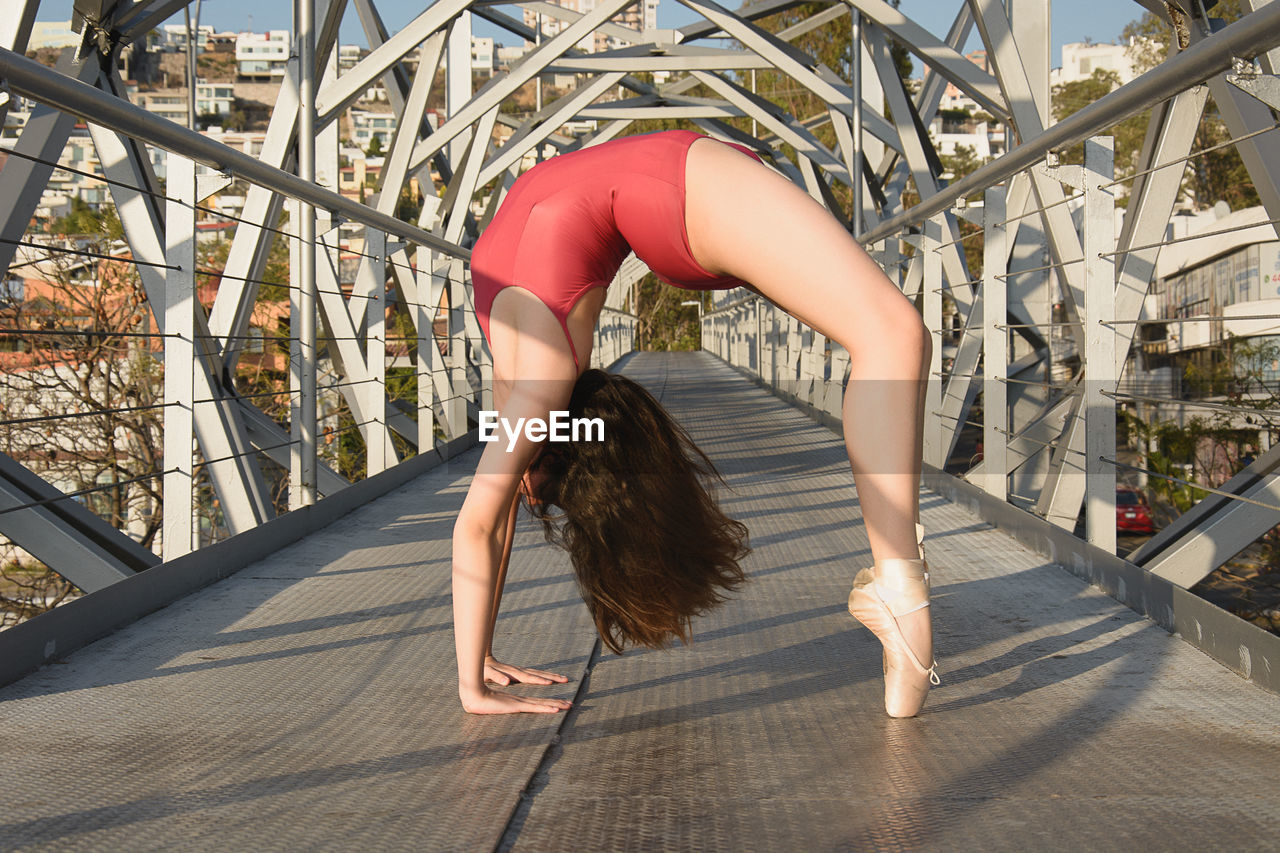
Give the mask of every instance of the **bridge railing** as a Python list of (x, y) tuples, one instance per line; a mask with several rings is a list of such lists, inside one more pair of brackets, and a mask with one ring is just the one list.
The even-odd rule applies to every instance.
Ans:
[[(33, 200), (54, 176), (74, 171), (106, 188), (118, 213), (120, 233), (93, 243), (32, 233), (25, 223), (2, 238), (9, 251), (0, 320), (5, 352), (0, 459), (0, 530), (12, 556), (39, 560), (85, 593), (103, 589), (154, 565), (246, 531), (412, 460), (418, 468), (447, 458), (474, 442), (478, 409), (492, 408), (492, 363), (471, 305), (464, 223), (470, 200), (427, 198), (417, 224), (396, 217), (394, 204), (365, 203), (322, 186), (300, 165), (296, 174), (277, 165), (314, 157), (315, 138), (337, 129), (286, 131), (301, 119), (274, 121), (261, 154), (252, 156), (141, 109), (101, 82), (114, 73), (96, 53), (57, 71), (0, 48), (0, 74), (10, 94), (32, 104), (27, 131), (8, 153), (5, 182)], [(597, 333), (593, 362), (607, 365), (632, 348), (636, 318), (611, 301)], [(83, 171), (67, 163), (40, 128), (73, 122), (84, 115), (98, 169)], [(385, 171), (403, 172), (417, 132), (410, 126), (391, 146)], [(217, 202), (230, 189), (245, 200), (232, 211)], [(279, 110), (288, 110), (291, 87), (286, 85)], [(308, 82), (293, 81), (292, 92), (306, 94)], [(226, 235), (221, 246), (207, 242), (208, 233)]]
[[(1273, 144), (1280, 133), (1270, 110), (1259, 110), (1251, 122), (1233, 121), (1230, 145), (1239, 146), (1264, 202), (1263, 211), (1230, 227), (1178, 233), (1172, 221), (1186, 168), (1223, 144), (1192, 151), (1210, 80), (1224, 74), (1232, 86), (1216, 100), (1243, 92), (1276, 110), (1280, 85), (1266, 52), (1280, 42), (1280, 30), (1257, 28), (1280, 15), (1280, 5), (1271, 3), (1240, 22), (1198, 41), (1156, 68), (900, 213), (877, 220), (871, 200), (858, 239), (921, 311), (934, 340), (926, 409), (925, 464), (965, 479), (995, 499), (1029, 511), (1113, 554), (1117, 552), (1117, 487), (1166, 483), (1203, 498), (1130, 554), (1128, 558), (1178, 585), (1189, 588), (1280, 523), (1276, 395), (1196, 396), (1158, 358), (1190, 349), (1176, 343), (1182, 328), (1203, 330), (1205, 351), (1230, 344), (1229, 330), (1273, 343), (1280, 295), (1268, 271), (1245, 267), (1247, 293), (1232, 283), (1233, 305), (1210, 301), (1190, 309), (1162, 289), (1169, 282), (1157, 272), (1162, 248), (1199, 241), (1204, 259), (1215, 259), (1211, 240), (1276, 244), (1280, 207), (1271, 166), (1250, 156), (1255, 141)], [(838, 423), (850, 359), (846, 350), (757, 297), (734, 294), (724, 298), (703, 319), (703, 347), (830, 423)], [(1240, 416), (1239, 446), (1196, 474), (1157, 463), (1152, 425), (1169, 416), (1185, 424), (1193, 414), (1227, 410)], [(1151, 108), (1148, 136), (1137, 167), (1118, 178), (1110, 127)]]

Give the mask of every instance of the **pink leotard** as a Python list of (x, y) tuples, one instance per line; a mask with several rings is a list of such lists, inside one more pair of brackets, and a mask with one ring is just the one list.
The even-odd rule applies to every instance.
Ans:
[[(476, 314), (485, 337), (490, 340), (490, 312), (497, 293), (510, 286), (531, 291), (559, 320), (577, 364), (577, 354), (567, 327), (567, 316), (582, 295), (594, 287), (607, 287), (631, 250), (663, 281), (685, 289), (728, 289), (743, 284), (737, 279), (713, 275), (696, 262), (690, 250), (685, 223), (685, 163), (689, 146), (704, 135), (678, 130), (622, 138), (546, 160), (519, 177), (473, 248), (471, 266)], [(760, 158), (743, 146), (727, 143), (753, 157)]]

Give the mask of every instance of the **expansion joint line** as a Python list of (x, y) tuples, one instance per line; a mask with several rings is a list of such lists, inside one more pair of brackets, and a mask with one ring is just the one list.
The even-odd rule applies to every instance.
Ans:
[(597, 635), (585, 670), (572, 700), (572, 705), (564, 714), (554, 734), (545, 748), (542, 756), (526, 784), (519, 794), (519, 799), (494, 847), (495, 852), (511, 849), (516, 842), (533, 804), (534, 798), (541, 788), (541, 780), (562, 752), (564, 735), (574, 724), (580, 711), (580, 704), (589, 691), (592, 674), (602, 655), (602, 642)]

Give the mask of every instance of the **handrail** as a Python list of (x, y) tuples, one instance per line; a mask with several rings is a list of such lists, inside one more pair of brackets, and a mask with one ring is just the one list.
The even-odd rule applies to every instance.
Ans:
[(173, 151), (216, 170), (247, 180), (286, 196), (293, 197), (408, 241), (466, 260), (470, 258), (469, 251), (417, 227), (316, 185), (175, 123), (157, 117), (148, 111), (87, 84), (70, 78), (8, 49), (0, 48), (0, 80), (13, 92), (74, 115), (90, 117), (93, 122), (169, 151)]
[(911, 208), (885, 220), (872, 230), (858, 237), (859, 243), (870, 244), (889, 237), (906, 227), (944, 211), (956, 200), (997, 184), (1030, 167), (1049, 152), (1081, 142), (1098, 131), (1229, 69), (1236, 58), (1250, 59), (1280, 43), (1280, 2), (1270, 3), (1184, 51), (1159, 66), (1043, 131), (1012, 150)]

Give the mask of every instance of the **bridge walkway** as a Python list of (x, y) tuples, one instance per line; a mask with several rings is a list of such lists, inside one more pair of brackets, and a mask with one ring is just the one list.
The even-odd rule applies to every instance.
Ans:
[(696, 642), (689, 648), (601, 655), (563, 557), (526, 521), (519, 532), (496, 648), (503, 657), (568, 673), (570, 684), (537, 692), (577, 699), (566, 716), (468, 717), (457, 706), (449, 602), (449, 530), (475, 464), (474, 450), (310, 536), (0, 691), (0, 849), (47, 849), (698, 850), (983, 849), (1272, 849), (1280, 804), (1280, 702), (1201, 653), (957, 506), (926, 491), (922, 508), (936, 591), (937, 654), (943, 682), (917, 720), (890, 720), (882, 713), (879, 647), (843, 607), (853, 573), (870, 559), (840, 439), (705, 354), (637, 354), (624, 369), (664, 399), (721, 468), (729, 484), (722, 503), (752, 529), (751, 582), (726, 605), (696, 623)]

